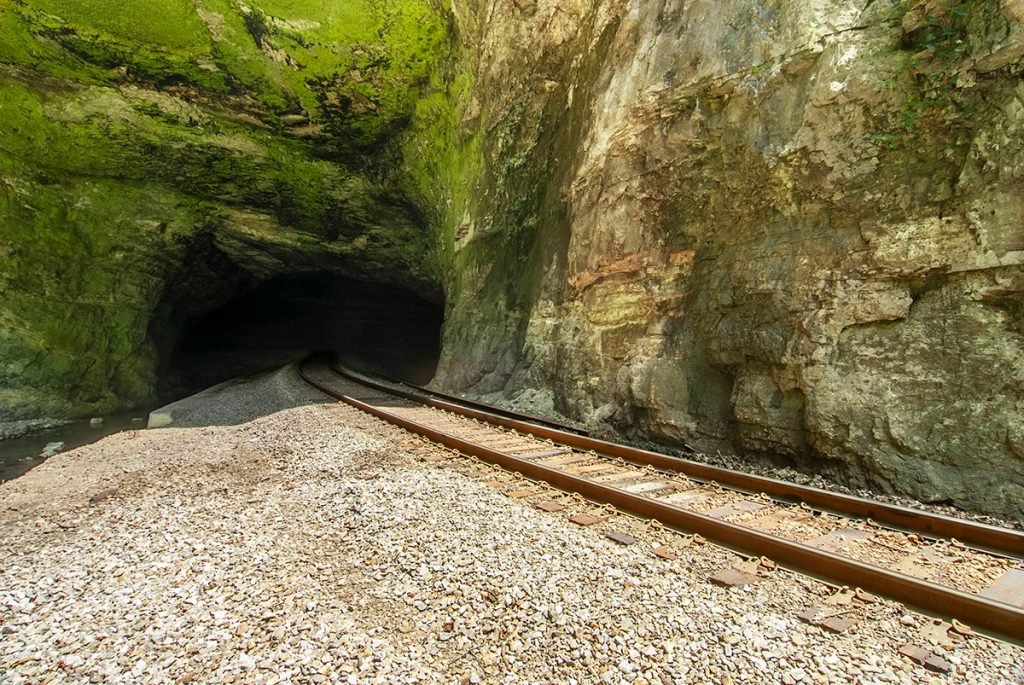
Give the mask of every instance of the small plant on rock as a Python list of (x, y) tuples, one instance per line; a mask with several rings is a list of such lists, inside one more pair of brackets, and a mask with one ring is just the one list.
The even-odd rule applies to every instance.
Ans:
[(880, 82), (879, 89), (885, 91), (896, 90), (898, 82), (903, 82), (906, 94), (900, 110), (890, 130), (872, 135), (872, 142), (886, 149), (892, 149), (908, 135), (918, 130), (926, 123), (947, 123), (957, 116), (957, 81), (959, 69), (969, 47), (967, 31), (971, 13), (979, 3), (968, 0), (924, 0), (907, 11), (902, 18), (904, 33), (901, 46), (909, 53), (901, 67), (898, 79), (887, 79)]

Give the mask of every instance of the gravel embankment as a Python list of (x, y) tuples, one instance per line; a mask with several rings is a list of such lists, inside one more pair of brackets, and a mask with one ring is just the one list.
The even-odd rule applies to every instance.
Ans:
[(222, 425), (235, 425), (248, 422), (270, 413), (305, 405), (324, 401), (323, 395), (302, 382), (297, 376), (292, 365), (279, 370), (247, 379), (243, 378), (226, 381), (192, 396), (159, 408), (154, 412), (171, 416), (175, 427), (196, 427)]
[[(724, 589), (705, 582), (708, 575), (736, 561), (735, 555), (709, 545), (678, 546), (680, 538), (625, 516), (591, 528), (574, 527), (562, 513), (546, 514), (454, 471), (417, 461), (404, 450), (408, 437), (348, 408), (323, 403), (289, 370), (203, 396), (188, 409), (192, 421), (231, 424), (240, 417), (262, 415), (242, 424), (125, 433), (59, 456), (0, 489), (0, 683), (820, 683), (1024, 683), (1024, 652), (977, 636), (944, 655), (954, 668), (948, 676), (937, 676), (899, 656), (899, 646), (912, 639), (924, 621), (889, 603), (877, 603), (851, 632), (837, 636), (798, 622), (794, 615), (821, 600), (822, 584), (777, 570), (746, 590)], [(658, 560), (648, 552), (653, 543), (676, 543), (676, 560)], [(636, 545), (620, 546), (602, 536), (612, 527), (637, 537)]]

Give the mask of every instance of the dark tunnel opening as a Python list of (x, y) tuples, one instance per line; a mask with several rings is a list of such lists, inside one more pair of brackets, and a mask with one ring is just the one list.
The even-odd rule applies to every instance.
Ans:
[(434, 375), (438, 361), (444, 308), (407, 290), (345, 278), (336, 274), (319, 272), (277, 276), (250, 289), (212, 311), (185, 319), (181, 332), (160, 373), (163, 397), (188, 394), (232, 378), (275, 369), (312, 351), (331, 350), (398, 377), (417, 383), (427, 383)]

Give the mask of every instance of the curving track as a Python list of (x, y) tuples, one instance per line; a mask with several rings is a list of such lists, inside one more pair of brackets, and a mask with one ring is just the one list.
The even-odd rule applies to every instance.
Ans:
[[(558, 428), (556, 424), (461, 400), (457, 403), (437, 393), (378, 381), (336, 369), (325, 355), (308, 358), (299, 371), (309, 384), (344, 402), (437, 443), (559, 488), (712, 540), (746, 554), (767, 557), (773, 561), (838, 584), (856, 587), (1018, 641), (1024, 640), (1024, 533), (909, 509), (707, 465), (608, 442)], [(548, 494), (526, 490), (515, 494), (524, 498), (552, 500)]]

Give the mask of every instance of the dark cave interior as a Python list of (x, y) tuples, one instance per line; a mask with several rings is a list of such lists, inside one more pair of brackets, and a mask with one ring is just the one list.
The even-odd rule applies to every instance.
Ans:
[(160, 373), (162, 395), (166, 397), (191, 393), (232, 378), (272, 370), (317, 350), (334, 351), (344, 358), (357, 358), (363, 365), (412, 382), (426, 383), (433, 377), (439, 357), (443, 307), (405, 289), (349, 279), (332, 273), (314, 272), (278, 276), (240, 291), (234, 298), (210, 311), (184, 319), (176, 343), (166, 356)]

